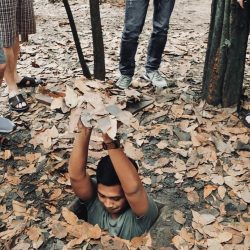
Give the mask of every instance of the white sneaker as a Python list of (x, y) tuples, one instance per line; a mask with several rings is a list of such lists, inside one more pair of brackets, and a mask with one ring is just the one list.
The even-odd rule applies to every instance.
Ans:
[(154, 70), (156, 71), (150, 71), (145, 74), (145, 79), (151, 82), (153, 86), (157, 87), (158, 88), (163, 88), (170, 87), (171, 85), (171, 84), (167, 82), (165, 78), (160, 74), (158, 70)]
[(122, 89), (126, 89), (131, 85), (132, 81), (132, 77), (125, 75), (121, 75), (117, 82), (115, 84), (116, 86)]

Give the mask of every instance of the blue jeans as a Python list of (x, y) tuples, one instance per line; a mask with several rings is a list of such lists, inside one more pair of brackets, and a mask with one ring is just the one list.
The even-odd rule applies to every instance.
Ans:
[[(126, 0), (125, 13), (125, 20), (121, 43), (120, 57), (120, 61), (119, 68), (122, 75), (134, 76), (135, 67), (135, 56), (137, 49), (139, 36), (142, 31), (144, 25), (148, 7), (150, 0)], [(146, 67), (146, 71), (158, 70), (160, 65), (163, 52), (166, 44), (170, 18), (172, 12), (175, 4), (175, 0), (154, 0), (153, 28), (148, 49), (147, 62)]]

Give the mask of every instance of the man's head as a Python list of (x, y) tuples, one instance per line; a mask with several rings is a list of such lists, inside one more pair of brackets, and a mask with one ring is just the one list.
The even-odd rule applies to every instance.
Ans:
[[(113, 165), (111, 160), (109, 156), (104, 156), (100, 161), (97, 166), (96, 176), (97, 180), (97, 187), (98, 197), (100, 201), (111, 215), (118, 214), (124, 211), (127, 207), (127, 201), (122, 188), (121, 185), (120, 181), (116, 173)], [(133, 164), (138, 171), (138, 167), (134, 160), (130, 159), (130, 160)]]

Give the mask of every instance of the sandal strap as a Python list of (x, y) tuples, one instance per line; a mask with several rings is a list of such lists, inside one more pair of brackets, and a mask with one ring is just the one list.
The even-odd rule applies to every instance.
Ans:
[(22, 94), (19, 94), (14, 96), (10, 98), (9, 97), (9, 102), (12, 107), (14, 107), (21, 103), (22, 103), (24, 102), (27, 106), (27, 104)]
[[(35, 78), (24, 76), (26, 77), (21, 78), (23, 79), (17, 84), (24, 87), (26, 86), (29, 87), (29, 86), (36, 85), (36, 80)], [(28, 82), (30, 83), (27, 83)]]
[(17, 86), (20, 88), (36, 87), (39, 85), (43, 85), (43, 81), (40, 79), (36, 79), (38, 78), (25, 76), (21, 79), (21, 81), (17, 83)]

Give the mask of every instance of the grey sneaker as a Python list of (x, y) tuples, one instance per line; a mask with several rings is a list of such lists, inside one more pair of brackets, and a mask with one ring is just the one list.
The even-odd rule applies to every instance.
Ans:
[(117, 82), (115, 84), (116, 86), (122, 89), (126, 89), (130, 86), (132, 81), (132, 77), (125, 75), (121, 75)]
[(160, 71), (156, 70), (154, 71), (150, 71), (145, 74), (145, 79), (151, 82), (153, 86), (160, 88), (163, 88), (170, 87), (170, 85), (166, 80), (159, 72)]

